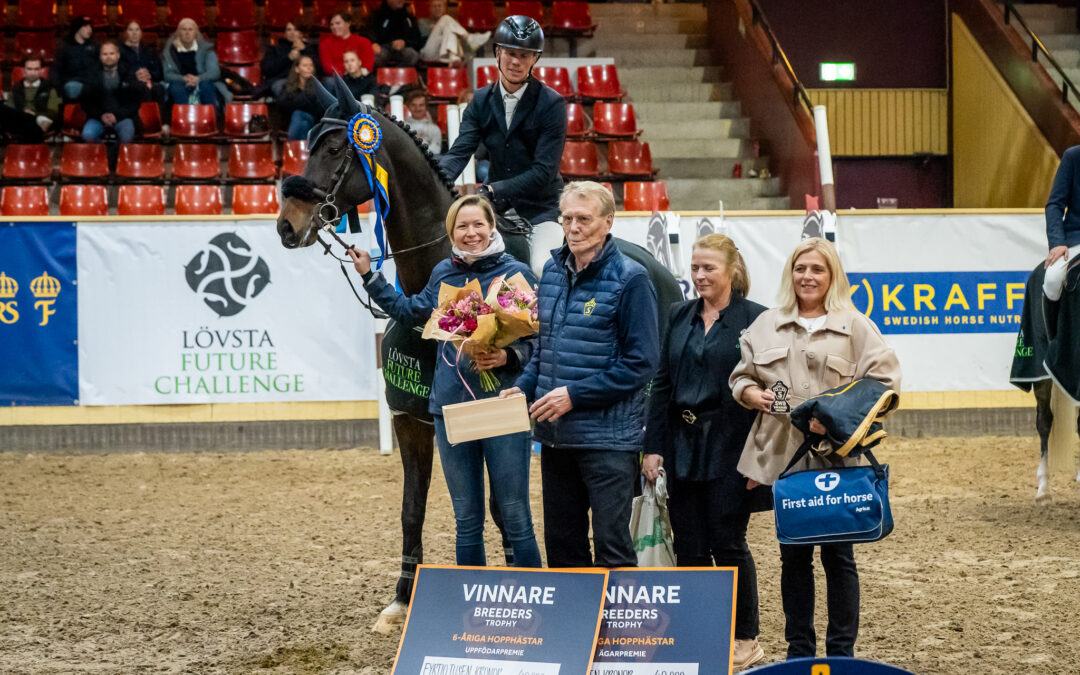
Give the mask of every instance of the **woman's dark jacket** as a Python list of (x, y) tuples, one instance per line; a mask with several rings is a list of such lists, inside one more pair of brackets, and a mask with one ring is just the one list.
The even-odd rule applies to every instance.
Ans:
[[(286, 78), (290, 70), (295, 64), (289, 57), (293, 47), (292, 42), (283, 38), (279, 38), (266, 49), (261, 64), (261, 71), (264, 82), (270, 82)], [(304, 49), (300, 51), (300, 56), (308, 56), (313, 60), (316, 70), (316, 76), (320, 75), (320, 63), (317, 46), (313, 41), (306, 41)]]
[[(530, 284), (536, 285), (536, 279), (530, 268), (507, 253), (485, 257), (469, 266), (453, 257), (439, 263), (432, 272), (429, 282), (420, 293), (410, 296), (403, 295), (379, 273), (370, 274), (363, 283), (372, 299), (393, 318), (406, 326), (422, 326), (429, 318), (438, 301), (439, 290), (443, 283), (463, 288), (471, 279), (477, 279), (483, 292), (487, 293), (490, 284), (496, 276), (511, 277), (520, 272)], [(498, 396), (498, 389), (511, 387), (531, 357), (535, 341), (535, 335), (517, 341), (508, 347), (507, 365), (490, 371), (502, 385), (492, 392), (484, 392), (470, 358), (463, 352), (455, 368), (457, 348), (449, 343), (440, 343), (429, 403), (429, 413), (442, 416), (442, 406), (474, 400), (462, 383), (462, 377), (477, 399)]]
[(645, 441), (645, 453), (663, 455), (665, 469), (675, 485), (680, 481), (706, 481), (721, 480), (726, 484), (724, 513), (736, 512), (744, 502), (746, 480), (735, 470), (756, 413), (741, 406), (733, 398), (728, 383), (729, 375), (740, 361), (739, 336), (766, 308), (733, 292), (731, 302), (707, 332), (700, 314), (704, 301), (697, 299), (678, 303), (671, 308), (666, 336), (661, 352), (659, 369), (653, 381)]
[(308, 113), (317, 121), (322, 118), (325, 109), (318, 99), (313, 82), (309, 81), (305, 88), (290, 89), (287, 85), (282, 91), (281, 96), (277, 99), (277, 103), (282, 112), (290, 116), (293, 111), (299, 110)]
[(120, 62), (127, 65), (133, 73), (142, 68), (146, 68), (150, 75), (151, 81), (155, 83), (163, 82), (164, 76), (162, 63), (157, 51), (142, 44), (135, 48), (125, 44), (119, 44)]
[(100, 67), (99, 56), (99, 44), (90, 40), (80, 44), (71, 39), (63, 41), (55, 63), (55, 81), (61, 92), (66, 82), (73, 81), (86, 83)]

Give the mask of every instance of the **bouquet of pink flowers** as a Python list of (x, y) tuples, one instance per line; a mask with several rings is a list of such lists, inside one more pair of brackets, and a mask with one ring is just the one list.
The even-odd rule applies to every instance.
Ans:
[[(455, 366), (463, 351), (471, 356), (504, 348), (520, 338), (538, 332), (536, 294), (522, 274), (518, 273), (509, 279), (498, 277), (491, 283), (486, 297), (482, 296), (479, 283), (475, 278), (462, 287), (442, 284), (437, 305), (423, 329), (423, 337), (451, 343), (457, 347), (458, 354)], [(479, 371), (479, 378), (485, 391), (493, 392), (500, 383), (489, 371)]]

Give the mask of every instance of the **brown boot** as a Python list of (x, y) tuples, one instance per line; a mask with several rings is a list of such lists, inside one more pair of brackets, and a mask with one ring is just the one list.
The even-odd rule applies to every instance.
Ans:
[(736, 639), (734, 647), (733, 662), (734, 669), (739, 670), (747, 668), (764, 660), (766, 655), (756, 639), (740, 640)]

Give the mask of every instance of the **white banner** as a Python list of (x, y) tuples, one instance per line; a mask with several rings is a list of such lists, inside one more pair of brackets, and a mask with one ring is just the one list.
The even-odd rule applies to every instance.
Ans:
[(377, 399), (373, 320), (354, 298), (336, 264), (317, 249), (289, 250), (282, 247), (272, 221), (239, 221), (79, 223), (77, 230), (80, 404), (91, 405), (357, 400)]

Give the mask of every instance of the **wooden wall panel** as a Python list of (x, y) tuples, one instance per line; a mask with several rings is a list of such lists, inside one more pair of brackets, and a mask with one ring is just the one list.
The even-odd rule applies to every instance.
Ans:
[(898, 156), (920, 154), (946, 155), (948, 151), (948, 91), (944, 89), (810, 89), (809, 93), (814, 104), (827, 106), (831, 147), (834, 156)]

